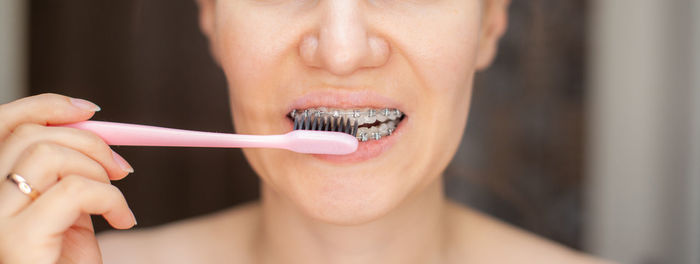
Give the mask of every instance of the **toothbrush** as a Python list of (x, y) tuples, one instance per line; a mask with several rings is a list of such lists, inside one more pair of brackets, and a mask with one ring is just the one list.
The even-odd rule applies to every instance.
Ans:
[(176, 129), (142, 125), (99, 121), (85, 121), (61, 126), (90, 131), (98, 135), (109, 145), (132, 146), (159, 146), (192, 147), (237, 148), (270, 148), (285, 149), (300, 153), (313, 154), (330, 154), (341, 155), (355, 152), (358, 145), (358, 140), (350, 134), (339, 132), (304, 130), (294, 130), (285, 134), (277, 135), (249, 135), (206, 132)]

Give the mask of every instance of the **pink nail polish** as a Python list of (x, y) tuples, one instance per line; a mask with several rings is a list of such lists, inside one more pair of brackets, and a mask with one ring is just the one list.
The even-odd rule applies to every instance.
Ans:
[(116, 152), (112, 151), (113, 157), (114, 159), (123, 171), (130, 173), (133, 173), (134, 171), (134, 170), (130, 164), (122, 157), (118, 154)]
[(97, 105), (89, 101), (82, 99), (74, 98), (70, 98), (70, 102), (76, 107), (87, 111), (96, 112), (101, 110), (101, 108)]

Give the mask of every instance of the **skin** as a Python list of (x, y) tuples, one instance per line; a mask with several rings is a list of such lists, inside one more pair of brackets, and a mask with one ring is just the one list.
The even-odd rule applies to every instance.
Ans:
[(135, 226), (135, 220), (121, 192), (108, 181), (124, 178), (130, 171), (99, 137), (90, 133), (67, 128), (44, 126), (46, 125), (70, 123), (85, 120), (91, 117), (97, 109), (95, 105), (88, 102), (53, 94), (46, 94), (22, 99), (0, 106), (0, 174), (5, 175), (11, 172), (21, 175), (37, 190), (42, 193), (34, 202), (19, 190), (15, 184), (9, 181), (0, 181), (0, 263), (100, 263), (100, 253), (89, 214), (102, 214), (114, 228), (125, 229)]
[[(24, 176), (42, 195), (33, 202), (9, 181), (0, 182), (0, 263), (98, 263), (101, 257), (107, 263), (263, 263), (511, 263), (527, 261), (538, 263), (596, 263), (597, 261), (446, 200), (441, 185), (441, 174), (455, 153), (467, 121), (474, 73), (487, 67), (495, 56), (497, 44), (507, 25), (508, 0), (390, 0), (368, 1), (344, 0), (251, 0), (229, 1), (199, 0), (201, 28), (209, 40), (212, 54), (227, 76), (234, 125), (238, 133), (279, 134), (291, 129), (285, 116), (295, 98), (318, 91), (345, 94), (369, 91), (392, 99), (407, 116), (394, 144), (379, 156), (360, 162), (331, 162), (314, 156), (278, 150), (246, 149), (243, 153), (263, 181), (260, 201), (206, 216), (133, 232), (110, 232), (100, 236), (98, 245), (87, 214), (102, 214), (116, 229), (130, 228), (136, 223), (120, 192), (108, 183), (133, 171), (128, 164), (92, 134), (68, 128), (44, 126), (88, 120), (97, 108), (88, 102), (50, 94), (22, 99), (0, 107), (0, 173), (13, 172)], [(58, 219), (47, 223), (36, 219)]]

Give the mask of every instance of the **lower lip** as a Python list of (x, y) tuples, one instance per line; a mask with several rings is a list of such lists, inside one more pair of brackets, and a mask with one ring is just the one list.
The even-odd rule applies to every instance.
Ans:
[[(383, 137), (379, 140), (369, 140), (364, 142), (360, 141), (357, 150), (351, 154), (343, 155), (316, 154), (312, 154), (313, 157), (329, 162), (336, 163), (356, 163), (366, 161), (375, 158), (379, 156), (390, 148), (402, 134), (402, 129), (404, 125), (408, 120), (405, 117), (397, 126), (396, 128), (390, 136)], [(291, 120), (290, 121), (290, 127), (292, 127)]]

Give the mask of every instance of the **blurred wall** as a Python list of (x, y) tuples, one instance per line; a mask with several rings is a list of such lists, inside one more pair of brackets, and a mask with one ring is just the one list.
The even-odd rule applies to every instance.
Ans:
[(498, 56), (490, 68), (477, 74), (469, 119), (463, 140), (457, 154), (445, 173), (448, 196), (523, 228), (576, 248), (580, 247), (583, 201), (582, 190), (585, 116), (584, 108), (585, 88), (587, 0), (514, 0), (511, 5), (508, 30), (500, 44)]
[[(691, 131), (690, 150), (687, 159), (690, 167), (688, 171), (689, 180), (686, 187), (689, 197), (688, 202), (690, 205), (688, 209), (687, 228), (688, 235), (686, 238), (686, 258), (691, 262), (700, 263), (700, 63), (700, 49), (692, 48), (692, 55), (693, 61), (692, 65), (693, 77), (691, 89), (692, 93), (689, 99), (692, 100), (691, 104)], [(694, 1), (692, 11), (693, 38), (691, 47), (696, 47), (700, 47), (700, 1)]]
[[(232, 132), (226, 84), (223, 74), (210, 58), (205, 40), (197, 28), (195, 0), (126, 0), (122, 1), (94, 0), (37, 0), (30, 3), (30, 22), (29, 69), (31, 94), (53, 92), (90, 100), (101, 106), (102, 110), (93, 119), (154, 125), (167, 127), (220, 132)], [(138, 220), (140, 228), (152, 226), (206, 213), (255, 199), (258, 192), (257, 178), (247, 164), (239, 149), (228, 149), (134, 147), (115, 147), (114, 150), (126, 158), (135, 169), (135, 173), (123, 180), (114, 183), (125, 195)], [(99, 217), (94, 217), (97, 231), (110, 227)]]
[(590, 57), (590, 91), (588, 99), (589, 120), (588, 141), (590, 145), (588, 156), (587, 187), (588, 214), (586, 220), (586, 248), (597, 254), (625, 263), (700, 263), (700, 169), (698, 165), (700, 158), (700, 90), (700, 59), (698, 55), (700, 24), (698, 2), (691, 0), (664, 1), (660, 0), (636, 0), (620, 1), (596, 0), (592, 5)]
[(27, 2), (23, 0), (2, 0), (0, 3), (0, 104), (8, 102), (18, 98), (26, 94), (26, 56), (25, 52), (26, 40), (25, 33), (27, 29), (26, 20), (26, 6)]

